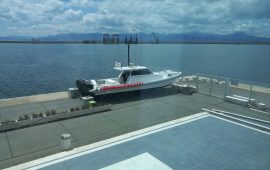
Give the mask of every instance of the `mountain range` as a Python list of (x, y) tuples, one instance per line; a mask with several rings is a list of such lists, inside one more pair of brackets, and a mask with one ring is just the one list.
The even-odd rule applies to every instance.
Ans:
[[(135, 36), (137, 36), (138, 42), (145, 43), (153, 43), (158, 41), (161, 43), (270, 43), (270, 38), (266, 38), (253, 36), (243, 32), (236, 32), (236, 33), (224, 35), (218, 34), (193, 33), (183, 33), (161, 34), (152, 33), (146, 34), (148, 33), (126, 34), (118, 34), (120, 42), (124, 42), (127, 36), (128, 41), (131, 37), (135, 39)], [(69, 33), (67, 34), (63, 34), (44, 36), (40, 37), (20, 36), (12, 36), (0, 37), (0, 41), (20, 41), (50, 42), (80, 42), (97, 43), (102, 42), (103, 38), (103, 33), (86, 33), (82, 34), (74, 33)], [(112, 38), (112, 34), (108, 35)]]

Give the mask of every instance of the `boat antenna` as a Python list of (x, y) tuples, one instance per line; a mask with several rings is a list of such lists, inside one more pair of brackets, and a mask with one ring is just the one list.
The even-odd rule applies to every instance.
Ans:
[(130, 44), (128, 42), (128, 66), (130, 66)]

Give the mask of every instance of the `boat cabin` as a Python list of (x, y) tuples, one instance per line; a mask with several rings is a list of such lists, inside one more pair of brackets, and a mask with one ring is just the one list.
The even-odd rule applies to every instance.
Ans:
[(126, 67), (115, 67), (116, 70), (120, 70), (121, 72), (118, 78), (120, 84), (122, 84), (126, 83), (129, 77), (132, 76), (137, 76), (153, 74), (147, 67), (139, 66), (128, 66)]

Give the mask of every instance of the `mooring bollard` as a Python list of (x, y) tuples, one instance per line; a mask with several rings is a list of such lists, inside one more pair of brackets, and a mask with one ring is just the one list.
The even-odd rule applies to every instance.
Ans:
[(81, 97), (80, 96), (78, 89), (79, 88), (68, 88), (68, 92), (69, 98), (74, 99)]
[(71, 150), (72, 149), (71, 146), (71, 135), (67, 133), (65, 133), (61, 135), (61, 146), (64, 151)]

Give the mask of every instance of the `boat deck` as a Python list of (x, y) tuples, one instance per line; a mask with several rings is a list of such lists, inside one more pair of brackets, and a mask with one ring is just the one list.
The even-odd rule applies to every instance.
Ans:
[[(4, 168), (43, 157), (49, 155), (57, 153), (61, 151), (60, 140), (60, 135), (66, 132), (71, 134), (72, 138), (72, 145), (74, 148), (79, 147), (145, 128), (188, 116), (202, 112), (202, 108), (213, 109), (219, 109), (270, 121), (270, 114), (258, 112), (245, 107), (240, 106), (224, 102), (223, 99), (197, 93), (192, 95), (185, 95), (177, 93), (173, 89), (167, 88), (145, 91), (138, 93), (127, 93), (119, 95), (114, 95), (102, 98), (96, 100), (112, 104), (113, 110), (93, 115), (66, 120), (0, 133), (0, 149), (2, 154), (0, 156), (0, 169)], [(178, 128), (181, 139), (189, 146), (183, 152), (190, 156), (185, 157), (185, 161), (203, 161), (203, 154), (208, 155), (209, 160), (212, 153), (220, 154), (220, 159), (224, 158), (220, 152), (229, 152), (236, 161), (244, 158), (241, 154), (234, 152), (234, 147), (239, 147), (242, 154), (247, 156), (247, 160), (253, 159), (251, 153), (264, 161), (270, 162), (269, 158), (269, 154), (265, 148), (269, 141), (269, 137), (260, 137), (265, 135), (241, 127), (240, 130), (246, 132), (242, 134), (239, 131), (238, 126), (216, 118), (216, 117), (209, 116), (188, 124), (182, 125)], [(1, 115), (21, 113), (20, 110), (28, 110), (31, 114), (37, 105), (44, 109), (45, 108), (63, 109), (67, 105), (73, 104), (74, 105), (79, 104), (79, 100), (75, 99), (61, 99), (52, 101), (23, 104), (21, 105), (1, 107), (0, 110)], [(122, 152), (114, 159), (118, 159), (105, 163), (101, 156), (100, 161), (104, 163), (98, 167), (104, 167), (135, 156), (142, 158), (146, 157), (152, 160), (158, 159), (164, 164), (173, 169), (176, 164), (167, 162), (149, 150), (142, 150), (146, 147), (142, 147), (139, 153), (128, 152), (126, 153)], [(202, 129), (200, 124), (194, 122), (202, 122), (210, 126), (204, 129), (205, 137), (201, 136), (191, 135), (190, 126), (198, 130)], [(187, 138), (188, 134), (196, 141), (205, 140), (204, 150), (200, 150), (199, 145), (192, 145), (193, 139)], [(224, 141), (214, 135), (221, 132), (228, 135)], [(214, 148), (221, 146), (214, 146), (218, 143), (223, 144), (226, 149), (216, 152)], [(233, 137), (237, 142), (242, 141), (241, 145), (231, 145), (229, 138)], [(263, 169), (266, 163), (262, 163), (261, 167), (254, 161), (249, 164), (255, 163), (251, 167), (259, 168)], [(175, 152), (173, 148), (167, 148), (169, 152), (182, 155), (179, 153)], [(162, 145), (157, 145), (156, 150), (163, 149)], [(205, 166), (214, 164), (210, 159)], [(260, 139), (262, 146), (255, 143)], [(206, 140), (213, 133), (213, 139)], [(195, 129), (193, 133), (200, 134)], [(249, 147), (252, 151), (246, 152)], [(188, 163), (182, 167), (188, 167)], [(188, 130), (186, 134), (183, 129)], [(84, 157), (79, 157), (75, 159), (83, 158), (84, 161)], [(209, 125), (214, 123), (213, 127)], [(63, 166), (59, 164), (60, 169)], [(218, 167), (213, 166), (215, 170)], [(231, 129), (233, 133), (229, 133)], [(170, 142), (174, 142), (173, 138)], [(175, 143), (175, 147), (179, 146)], [(171, 157), (171, 161), (175, 160)], [(184, 133), (187, 136), (183, 137)], [(112, 157), (114, 155), (107, 155)]]
[(96, 81), (97, 85), (104, 86), (111, 86), (120, 85), (119, 80), (118, 82), (118, 78), (112, 78), (110, 79), (106, 79), (98, 80)]

